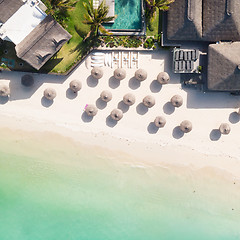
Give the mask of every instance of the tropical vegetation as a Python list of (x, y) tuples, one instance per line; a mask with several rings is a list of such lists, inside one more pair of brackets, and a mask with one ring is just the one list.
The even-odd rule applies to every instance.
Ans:
[(98, 30), (103, 34), (112, 34), (103, 26), (103, 22), (104, 23), (111, 21), (116, 17), (114, 16), (107, 16), (109, 11), (109, 7), (105, 4), (105, 0), (102, 1), (98, 7), (99, 8), (94, 8), (92, 0), (87, 0), (89, 1), (83, 2), (83, 6), (85, 7), (87, 13), (84, 14), (85, 21), (84, 19), (83, 22), (83, 23), (89, 25), (90, 25), (90, 30), (86, 37), (87, 39), (92, 33), (95, 37), (97, 34)]

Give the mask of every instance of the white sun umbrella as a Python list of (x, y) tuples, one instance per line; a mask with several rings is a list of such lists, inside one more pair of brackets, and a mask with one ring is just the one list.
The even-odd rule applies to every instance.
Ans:
[(186, 120), (182, 121), (180, 125), (180, 130), (181, 128), (182, 132), (187, 133), (191, 131), (192, 129), (192, 123), (190, 121)]
[(5, 97), (9, 96), (10, 94), (10, 90), (9, 86), (8, 86), (5, 84), (0, 84), (0, 96)]
[(219, 128), (219, 130), (221, 133), (226, 135), (230, 133), (231, 129), (229, 124), (227, 123), (222, 123)]
[(57, 95), (55, 89), (51, 88), (48, 88), (44, 90), (44, 97), (50, 100), (53, 100), (56, 96)]

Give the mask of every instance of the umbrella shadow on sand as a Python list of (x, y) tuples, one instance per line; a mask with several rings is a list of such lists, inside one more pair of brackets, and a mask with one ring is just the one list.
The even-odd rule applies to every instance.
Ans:
[(53, 103), (53, 100), (50, 100), (43, 96), (41, 99), (41, 102), (42, 106), (46, 107), (46, 108), (50, 107)]
[(90, 87), (96, 87), (98, 84), (98, 79), (94, 78), (91, 74), (87, 79), (87, 85)]
[(175, 107), (173, 106), (171, 102), (168, 102), (164, 104), (163, 109), (164, 113), (169, 115), (173, 113), (175, 111)]
[(221, 133), (219, 129), (214, 129), (210, 132), (209, 136), (211, 141), (218, 141), (220, 139), (221, 135)]
[(113, 76), (109, 78), (109, 87), (113, 89), (117, 88), (117, 86), (118, 88), (120, 84), (120, 80), (117, 79)]
[(183, 137), (184, 135), (183, 131), (180, 129), (180, 126), (176, 126), (173, 130), (172, 132), (172, 136), (176, 139), (179, 139)]
[(97, 108), (102, 110), (103, 109), (107, 106), (107, 102), (103, 101), (100, 97), (96, 100), (96, 104)]
[(136, 107), (136, 110), (138, 114), (143, 115), (147, 113), (148, 111), (148, 107), (146, 107), (143, 103), (139, 103)]
[(82, 121), (86, 123), (89, 122), (91, 122), (93, 120), (93, 116), (90, 116), (84, 111), (81, 116)]
[(130, 89), (131, 88), (133, 90), (134, 90), (140, 87), (141, 84), (139, 80), (138, 80), (134, 77), (132, 77), (129, 81), (128, 85)]
[(150, 85), (150, 88), (151, 92), (155, 93), (160, 92), (160, 91), (162, 88), (162, 84), (160, 84), (157, 80), (153, 80)]
[(127, 112), (129, 110), (129, 106), (127, 105), (122, 101), (121, 100), (118, 104), (118, 109), (122, 110), (123, 113)]
[(232, 112), (229, 116), (229, 121), (233, 124), (235, 124), (239, 122), (240, 120), (240, 114), (239, 116), (238, 112)]
[(148, 132), (151, 134), (156, 134), (158, 132), (159, 128), (157, 127), (156, 126), (154, 122), (150, 122), (147, 128)]
[(117, 125), (117, 121), (113, 119), (112, 118), (110, 115), (106, 118), (106, 124), (107, 126), (112, 128)]
[(77, 92), (73, 92), (72, 89), (68, 88), (66, 91), (66, 97), (69, 99), (75, 99), (78, 95), (78, 93)]

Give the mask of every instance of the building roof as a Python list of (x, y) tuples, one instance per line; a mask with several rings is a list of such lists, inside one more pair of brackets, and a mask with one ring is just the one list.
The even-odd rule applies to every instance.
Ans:
[(25, 3), (21, 0), (0, 0), (0, 22), (5, 23), (19, 8)]
[(240, 42), (235, 42), (231, 43), (211, 44), (209, 45), (208, 58), (208, 89), (218, 91), (240, 91), (240, 57), (239, 53), (240, 49)]
[(203, 36), (204, 40), (209, 41), (214, 41), (227, 40), (236, 41), (240, 40), (240, 0), (203, 0)]
[(171, 4), (169, 10), (167, 14), (167, 38), (170, 40), (199, 40), (213, 42), (224, 40), (235, 41), (240, 41), (240, 0), (177, 0)]
[(28, 34), (26, 38), (18, 44), (17, 44), (15, 48), (16, 50), (17, 56), (27, 62), (36, 69), (38, 70), (58, 51), (63, 45), (65, 43), (71, 38), (71, 35), (58, 24), (49, 14), (30, 34)]
[(200, 40), (202, 36), (202, 0), (178, 0), (174, 2), (170, 5), (170, 6), (167, 17), (168, 18), (167, 33), (168, 39), (173, 40)]

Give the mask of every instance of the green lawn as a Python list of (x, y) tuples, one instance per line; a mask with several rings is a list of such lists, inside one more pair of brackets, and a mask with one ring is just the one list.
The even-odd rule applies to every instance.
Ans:
[(152, 29), (150, 30), (147, 26), (147, 33), (146, 31), (147, 36), (153, 36), (159, 34), (159, 23), (160, 25), (159, 20), (159, 10), (157, 10), (156, 14), (152, 23), (151, 24)]
[(84, 36), (86, 36), (89, 31), (89, 26), (82, 23), (84, 17), (85, 9), (82, 4), (82, 1), (79, 1), (74, 9), (69, 11), (69, 18), (65, 21), (66, 29), (72, 36), (69, 42), (63, 46), (59, 52), (42, 67), (41, 71), (48, 72), (63, 73), (70, 69), (77, 61), (81, 59), (85, 52), (86, 46), (87, 43), (83, 43)]

